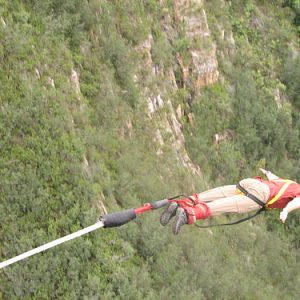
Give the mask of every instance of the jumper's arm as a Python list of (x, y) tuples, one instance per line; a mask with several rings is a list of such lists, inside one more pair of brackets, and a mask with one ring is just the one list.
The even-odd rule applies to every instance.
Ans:
[(280, 216), (281, 221), (284, 223), (287, 217), (290, 212), (300, 208), (300, 197), (297, 197), (295, 198), (287, 204), (287, 206), (281, 211)]
[(270, 171), (260, 168), (260, 170), (263, 174), (267, 176), (268, 180), (272, 180), (279, 179), (281, 178), (279, 177), (278, 176), (274, 174)]

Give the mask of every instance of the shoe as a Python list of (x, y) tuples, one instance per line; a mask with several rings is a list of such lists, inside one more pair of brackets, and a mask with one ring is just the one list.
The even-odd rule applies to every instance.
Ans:
[(184, 225), (188, 223), (187, 217), (186, 213), (184, 209), (180, 207), (180, 208), (177, 209), (175, 220), (172, 227), (173, 234), (176, 235), (180, 232), (180, 228)]
[(178, 204), (174, 202), (171, 202), (166, 208), (163, 213), (162, 213), (160, 217), (160, 221), (161, 225), (165, 226), (169, 223), (170, 219), (176, 215), (176, 211), (178, 207)]

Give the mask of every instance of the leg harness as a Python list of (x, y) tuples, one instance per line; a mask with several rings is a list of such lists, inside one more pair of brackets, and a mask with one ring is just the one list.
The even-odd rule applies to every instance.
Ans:
[(198, 194), (194, 194), (190, 197), (180, 200), (175, 200), (176, 203), (185, 210), (188, 220), (188, 224), (193, 224), (199, 219), (205, 219), (210, 217), (211, 213), (209, 207), (204, 203), (200, 201)]

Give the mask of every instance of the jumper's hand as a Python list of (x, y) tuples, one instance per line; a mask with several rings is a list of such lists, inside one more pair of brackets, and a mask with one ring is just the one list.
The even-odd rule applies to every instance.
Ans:
[(280, 219), (284, 224), (286, 220), (287, 219), (288, 213), (287, 209), (283, 209), (280, 214)]
[(260, 168), (260, 170), (268, 179), (269, 180), (274, 180), (279, 179), (279, 177), (271, 172), (271, 171)]
[(261, 172), (262, 172), (265, 176), (268, 171), (264, 169), (260, 168), (259, 168)]

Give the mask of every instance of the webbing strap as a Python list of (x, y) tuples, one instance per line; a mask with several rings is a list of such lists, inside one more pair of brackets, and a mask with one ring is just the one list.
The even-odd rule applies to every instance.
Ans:
[(295, 183), (294, 181), (290, 180), (276, 180), (278, 181), (282, 181), (286, 183), (281, 187), (281, 188), (277, 194), (270, 200), (267, 202), (266, 206), (269, 207), (267, 206), (271, 205), (277, 201), (283, 194), (286, 190), (290, 184)]
[(196, 223), (194, 225), (200, 228), (207, 228), (221, 226), (225, 226), (236, 225), (249, 220), (257, 216), (265, 210), (264, 208), (261, 208), (253, 214), (244, 218), (238, 220), (230, 223), (215, 224), (207, 225), (200, 225)]
[(259, 205), (264, 208), (265, 207), (265, 203), (259, 199), (255, 196), (251, 194), (238, 183), (236, 186), (238, 190), (239, 190), (246, 196), (255, 202)]

